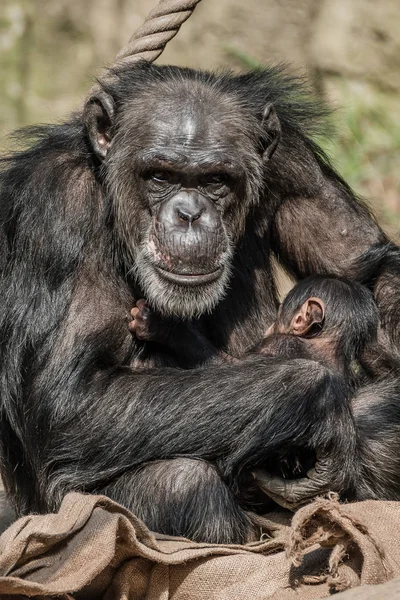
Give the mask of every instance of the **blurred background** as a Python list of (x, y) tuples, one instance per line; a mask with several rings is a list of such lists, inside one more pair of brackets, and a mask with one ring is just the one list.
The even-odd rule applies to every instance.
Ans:
[[(197, 67), (243, 69), (269, 63), (287, 62), (292, 73), (307, 74), (314, 93), (327, 99), (336, 109), (334, 117), (338, 132), (323, 144), (334, 164), (359, 194), (365, 197), (392, 238), (400, 239), (400, 0), (245, 0), (203, 0), (158, 62)], [(82, 101), (95, 76), (115, 55), (138, 27), (157, 0), (0, 0), (0, 146), (7, 148), (7, 133), (24, 124), (60, 120)]]

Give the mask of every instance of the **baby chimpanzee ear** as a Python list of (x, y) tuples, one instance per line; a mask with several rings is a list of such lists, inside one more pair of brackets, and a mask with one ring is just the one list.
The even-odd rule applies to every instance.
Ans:
[(262, 124), (265, 134), (265, 138), (263, 141), (263, 159), (266, 161), (271, 158), (277, 147), (280, 139), (281, 129), (279, 118), (272, 103), (268, 103), (263, 111)]
[(291, 322), (293, 335), (307, 337), (316, 334), (321, 329), (325, 313), (325, 305), (321, 299), (314, 297), (310, 297), (306, 301), (296, 313)]

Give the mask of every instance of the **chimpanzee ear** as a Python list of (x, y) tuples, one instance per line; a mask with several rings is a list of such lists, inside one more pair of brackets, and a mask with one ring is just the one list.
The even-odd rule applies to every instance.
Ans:
[(100, 160), (104, 160), (111, 144), (111, 135), (115, 108), (113, 100), (111, 96), (101, 91), (90, 97), (85, 106), (83, 113), (83, 118), (93, 150)]
[(310, 297), (306, 301), (296, 313), (292, 320), (292, 334), (299, 336), (306, 337), (316, 333), (322, 326), (324, 320), (325, 310), (325, 306), (322, 300), (314, 297)]
[(262, 124), (265, 134), (265, 138), (263, 144), (263, 159), (266, 161), (271, 158), (277, 147), (280, 139), (281, 129), (280, 121), (272, 103), (268, 103), (263, 111)]

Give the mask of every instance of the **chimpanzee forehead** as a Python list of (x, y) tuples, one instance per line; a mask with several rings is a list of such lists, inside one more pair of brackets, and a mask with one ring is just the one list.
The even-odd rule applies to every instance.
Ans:
[(186, 86), (172, 90), (167, 88), (158, 90), (157, 94), (141, 94), (139, 98), (134, 98), (129, 109), (129, 128), (135, 141), (135, 146), (146, 147), (160, 147), (200, 149), (221, 150), (228, 149), (232, 152), (235, 148), (243, 150), (243, 145), (254, 144), (255, 139), (254, 124), (245, 114), (239, 105), (231, 98), (219, 94), (214, 90), (199, 86), (197, 90), (190, 89)]

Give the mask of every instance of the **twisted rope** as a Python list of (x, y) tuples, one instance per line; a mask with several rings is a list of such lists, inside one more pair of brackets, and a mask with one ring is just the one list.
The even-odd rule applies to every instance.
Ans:
[[(178, 32), (181, 26), (191, 15), (197, 5), (202, 0), (160, 0), (159, 4), (149, 13), (142, 26), (133, 34), (128, 43), (117, 55), (113, 66), (118, 68), (120, 66), (128, 66), (142, 60), (153, 62), (161, 55), (166, 45)], [(89, 92), (87, 99), (100, 90), (97, 83)]]
[(181, 26), (192, 14), (196, 6), (201, 0), (161, 0), (158, 5), (149, 14), (144, 23), (133, 35), (126, 46), (119, 52), (116, 58), (116, 66), (145, 59), (150, 62), (155, 61), (162, 53), (166, 45), (178, 32)]

